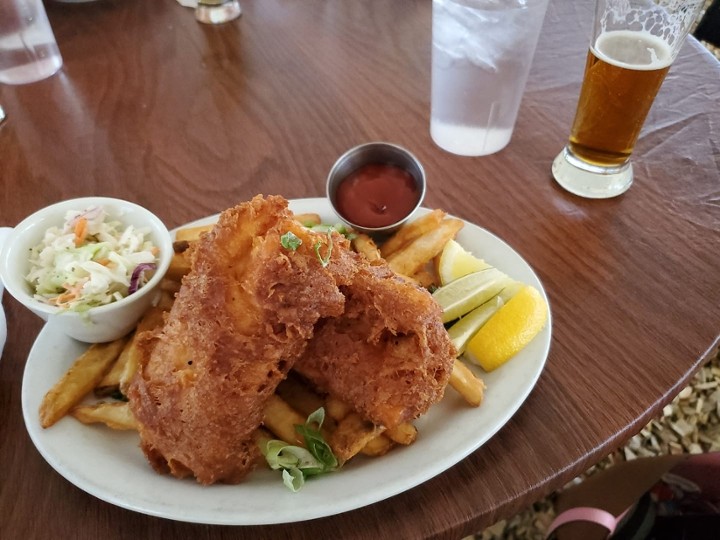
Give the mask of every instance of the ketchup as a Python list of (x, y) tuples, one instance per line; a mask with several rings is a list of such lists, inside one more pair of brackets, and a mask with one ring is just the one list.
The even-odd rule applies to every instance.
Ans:
[(400, 221), (412, 211), (418, 202), (420, 195), (419, 190), (411, 174), (400, 167), (384, 164), (368, 164), (357, 169), (339, 183), (336, 193), (337, 210), (349, 221), (359, 226), (370, 228), (380, 228)]

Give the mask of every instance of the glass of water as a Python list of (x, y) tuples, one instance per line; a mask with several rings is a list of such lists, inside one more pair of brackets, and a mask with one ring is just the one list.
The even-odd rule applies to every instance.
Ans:
[(25, 84), (41, 80), (56, 73), (62, 66), (62, 58), (44, 8), (42, 0), (1, 0), (0, 5), (0, 83), (13, 84)]
[(468, 156), (488, 155), (502, 150), (510, 141), (547, 6), (549, 0), (433, 0), (432, 39), (431, 137), (438, 146), (452, 153)]

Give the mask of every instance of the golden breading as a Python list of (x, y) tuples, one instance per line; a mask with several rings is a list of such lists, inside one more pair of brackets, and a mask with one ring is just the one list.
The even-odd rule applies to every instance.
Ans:
[[(419, 416), (442, 397), (456, 354), (441, 321), (441, 311), (428, 292), (398, 277), (381, 259), (372, 263), (350, 249), (349, 241), (337, 233), (317, 234), (295, 222), (284, 198), (259, 196), (221, 214), (218, 224), (198, 239), (190, 253), (191, 266), (162, 329), (139, 334), (139, 366), (128, 392), (130, 407), (138, 423), (142, 449), (156, 470), (180, 477), (193, 476), (203, 484), (241, 481), (257, 462), (258, 450), (253, 434), (262, 423), (266, 405), (278, 385), (293, 367), (322, 389), (347, 402), (358, 413), (381, 428), (390, 428)], [(289, 231), (302, 243), (291, 250), (281, 240)]]
[[(251, 435), (261, 423), (266, 401), (303, 351), (319, 318), (341, 315), (345, 301), (336, 284), (350, 281), (355, 270), (345, 240), (336, 238), (332, 264), (324, 269), (313, 247), (319, 241), (328, 241), (326, 236), (310, 232), (294, 220), (281, 197), (257, 198), (224, 212), (215, 228), (200, 239), (192, 255), (192, 270), (186, 276), (163, 330), (141, 335), (142, 360), (129, 391), (130, 406), (138, 421), (142, 447), (155, 469), (181, 477), (193, 475), (204, 485), (220, 481), (231, 483), (239, 482), (256, 463), (257, 450)], [(281, 236), (289, 231), (301, 239), (302, 244), (294, 251), (281, 246)]]
[(339, 397), (375, 424), (390, 428), (418, 417), (442, 397), (449, 379), (456, 353), (441, 321), (441, 310), (428, 292), (396, 276), (384, 263), (371, 265), (362, 260), (351, 284), (340, 288), (347, 299), (344, 315), (320, 321), (307, 350), (293, 368), (321, 389)]

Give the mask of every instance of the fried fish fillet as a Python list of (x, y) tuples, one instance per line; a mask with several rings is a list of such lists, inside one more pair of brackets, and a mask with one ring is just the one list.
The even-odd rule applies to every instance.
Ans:
[(346, 299), (344, 314), (338, 317), (325, 318), (318, 323), (314, 336), (294, 369), (320, 389), (340, 398), (376, 425), (391, 428), (424, 414), (432, 404), (441, 399), (450, 376), (456, 352), (441, 321), (441, 309), (427, 291), (400, 278), (383, 262), (371, 264), (363, 260), (358, 262), (358, 270), (351, 283), (340, 287)]
[[(382, 261), (371, 263), (349, 249), (349, 242), (337, 233), (317, 234), (301, 226), (293, 218), (283, 198), (259, 196), (222, 214), (217, 225), (199, 240), (193, 252), (191, 272), (186, 276), (163, 329), (140, 335), (141, 361), (128, 393), (131, 408), (139, 424), (142, 448), (155, 469), (180, 477), (193, 476), (201, 483), (240, 482), (253, 467), (259, 454), (252, 435), (262, 423), (265, 403), (293, 366), (323, 390), (336, 395), (378, 426), (391, 427), (420, 415), (442, 397), (456, 355), (440, 318), (440, 309), (427, 292), (401, 279)], [(300, 242), (294, 250), (281, 240), (289, 232)]]
[[(350, 283), (357, 269), (346, 245), (339, 238), (330, 264), (325, 267), (313, 246), (328, 239), (308, 230), (295, 221), (283, 198), (259, 197), (222, 213), (215, 228), (199, 240), (192, 256), (192, 270), (185, 278), (163, 329), (141, 336), (142, 360), (128, 393), (131, 408), (139, 424), (142, 448), (155, 469), (180, 477), (193, 476), (201, 483), (238, 482), (254, 467), (258, 453), (252, 435), (263, 419), (264, 404), (304, 350), (319, 319), (343, 314), (345, 299), (338, 286)], [(302, 242), (295, 250), (283, 247), (281, 239), (288, 231)]]

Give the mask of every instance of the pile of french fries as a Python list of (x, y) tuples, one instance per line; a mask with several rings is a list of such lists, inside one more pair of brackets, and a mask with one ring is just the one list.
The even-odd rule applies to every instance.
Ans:
[[(184, 275), (190, 271), (189, 248), (206, 232), (212, 229), (210, 225), (177, 230), (172, 262), (161, 286), (162, 291), (159, 303), (146, 312), (131, 335), (109, 343), (91, 345), (44, 397), (39, 412), (42, 427), (48, 428), (68, 414), (85, 424), (99, 423), (118, 430), (137, 430), (137, 425), (125, 397), (131, 380), (138, 366), (138, 336), (163, 324), (165, 312), (169, 311)], [(398, 445), (408, 445), (414, 442), (419, 432), (412, 423), (404, 423), (392, 429), (386, 429), (367, 420), (338, 398), (319, 394), (292, 372), (280, 385), (266, 406), (264, 424), (257, 432), (256, 439), (259, 444), (272, 438), (280, 439), (290, 444), (303, 446), (304, 442), (294, 427), (304, 424), (307, 416), (320, 407), (325, 407), (326, 419), (323, 428), (325, 438), (341, 463), (358, 454), (380, 457)], [(461, 220), (450, 218), (441, 210), (435, 210), (405, 225), (379, 247), (367, 234), (353, 233), (351, 242), (353, 249), (370, 260), (385, 259), (395, 272), (425, 287), (439, 284), (434, 262), (448, 241), (454, 238), (463, 225)], [(449, 385), (459, 393), (470, 406), (479, 406), (483, 400), (484, 383), (460, 361), (456, 359)], [(318, 214), (297, 214), (296, 219), (305, 226), (319, 225), (321, 220)]]

